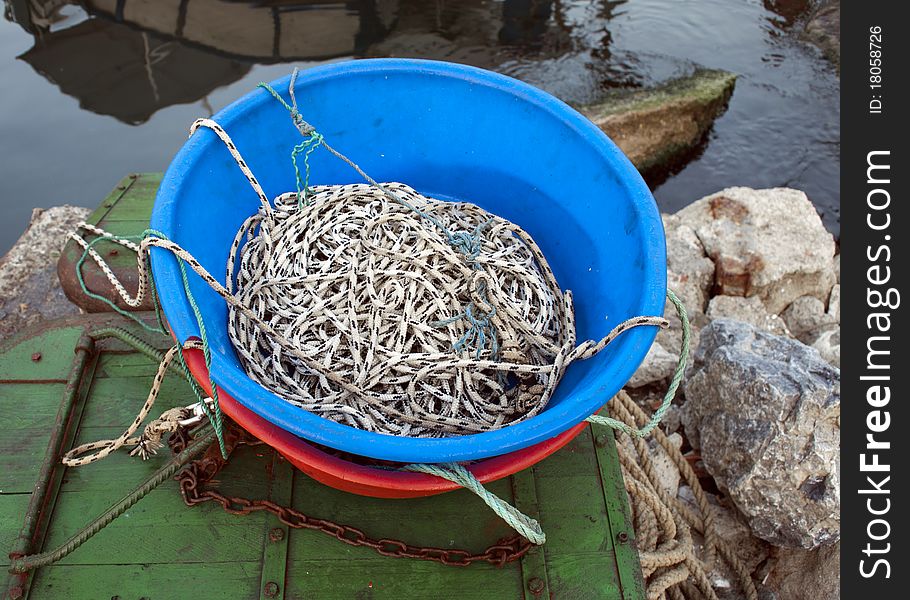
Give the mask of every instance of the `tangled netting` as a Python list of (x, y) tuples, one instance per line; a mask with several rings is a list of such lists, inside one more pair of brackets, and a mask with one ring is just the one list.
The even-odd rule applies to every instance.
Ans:
[[(536, 242), (518, 226), (469, 203), (445, 202), (424, 197), (406, 185), (391, 182), (380, 187), (364, 184), (312, 188), (301, 207), (295, 193), (279, 197), (273, 210), (261, 210), (239, 230), (235, 248), (243, 242), (234, 296), (322, 368), (315, 369), (285, 352), (240, 311), (230, 310), (229, 334), (247, 372), (256, 381), (303, 409), (363, 429), (409, 436), (437, 436), (490, 430), (533, 416), (545, 406), (575, 350), (575, 326), (570, 294), (563, 294)], [(450, 231), (471, 232), (465, 243), (452, 242)]]

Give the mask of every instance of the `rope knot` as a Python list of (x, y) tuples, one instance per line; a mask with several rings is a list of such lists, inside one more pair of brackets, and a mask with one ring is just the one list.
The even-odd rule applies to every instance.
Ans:
[(463, 253), (470, 263), (475, 263), (483, 246), (483, 239), (481, 236), (482, 231), (494, 220), (490, 218), (476, 226), (473, 232), (463, 231), (450, 232), (445, 228), (436, 223), (445, 233), (449, 244), (454, 248)]
[(315, 134), (316, 132), (315, 128), (304, 119), (296, 107), (291, 107), (290, 114), (295, 126), (304, 137), (309, 137)]
[(465, 231), (456, 231), (448, 236), (448, 240), (451, 246), (465, 255), (471, 262), (475, 261), (479, 254), (482, 247), (482, 241), (476, 234)]

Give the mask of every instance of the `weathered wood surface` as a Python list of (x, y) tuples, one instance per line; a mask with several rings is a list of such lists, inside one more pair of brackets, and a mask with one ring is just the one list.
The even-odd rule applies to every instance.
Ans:
[[(619, 531), (631, 533), (611, 434), (587, 430), (566, 448), (530, 470), (489, 485), (492, 490), (540, 518), (549, 542), (520, 561), (500, 569), (485, 564), (464, 568), (379, 556), (369, 549), (350, 547), (318, 532), (291, 530), (277, 543), (267, 533), (281, 524), (269, 515), (233, 516), (214, 506), (184, 507), (175, 482), (165, 483), (86, 544), (54, 566), (39, 569), (28, 592), (30, 598), (109, 598), (264, 597), (264, 585), (275, 580), (283, 598), (442, 598), (533, 598), (527, 584), (534, 576), (544, 581), (551, 598), (638, 598), (641, 590), (634, 547), (616, 542)], [(509, 533), (507, 526), (467, 491), (414, 500), (382, 500), (358, 497), (323, 486), (291, 468), (265, 446), (241, 449), (218, 479), (228, 493), (291, 503), (303, 512), (353, 525), (374, 536), (400, 538), (412, 543), (479, 551)], [(72, 360), (72, 348), (85, 326), (114, 317), (100, 315), (73, 319), (25, 333), (0, 350), (0, 446), (3, 452), (0, 473), (0, 544), (9, 549), (18, 531), (43, 455)], [(93, 465), (65, 471), (45, 542), (45, 549), (58, 545), (157, 468), (161, 459), (142, 462), (121, 452)], [(155, 367), (145, 357), (102, 343), (75, 443), (115, 436), (134, 415), (146, 393)], [(193, 400), (187, 385), (173, 377), (168, 379), (155, 412)]]

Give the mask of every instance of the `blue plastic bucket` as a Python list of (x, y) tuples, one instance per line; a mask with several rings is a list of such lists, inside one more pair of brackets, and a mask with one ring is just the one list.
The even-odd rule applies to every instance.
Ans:
[[(301, 72), (295, 89), (301, 113), (326, 139), (378, 181), (399, 181), (436, 198), (470, 201), (523, 227), (534, 237), (546, 255), (562, 288), (574, 292), (579, 340), (600, 338), (619, 322), (636, 315), (662, 315), (667, 284), (664, 230), (653, 197), (633, 165), (596, 126), (564, 103), (538, 89), (508, 77), (467, 66), (423, 60), (376, 59), (332, 64)], [(657, 332), (652, 327), (630, 329), (594, 358), (572, 364), (546, 410), (527, 421), (495, 431), (441, 439), (406, 438), (368, 432), (330, 421), (291, 405), (252, 381), (243, 371), (227, 334), (227, 304), (192, 272), (190, 286), (202, 312), (212, 352), (212, 379), (244, 406), (294, 435), (357, 455), (402, 462), (438, 462), (475, 460), (518, 450), (558, 435), (597, 410), (625, 384), (644, 358)], [(172, 161), (158, 192), (150, 225), (187, 249), (210, 273), (223, 278), (231, 242), (244, 219), (258, 210), (258, 199), (224, 146), (209, 129), (199, 129)], [(263, 89), (256, 89), (213, 117), (227, 130), (270, 197), (296, 188), (289, 150), (302, 139), (285, 109)], [(163, 249), (152, 248), (153, 274), (167, 321), (179, 342), (200, 335), (174, 257)], [(360, 182), (356, 172), (323, 150), (311, 156), (311, 185)], [(286, 96), (288, 76), (271, 84)]]

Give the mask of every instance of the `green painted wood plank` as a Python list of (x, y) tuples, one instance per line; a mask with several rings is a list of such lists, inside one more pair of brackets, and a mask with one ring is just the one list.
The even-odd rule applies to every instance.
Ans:
[[(533, 546), (520, 561), (524, 590), (524, 598), (528, 600), (549, 595), (547, 567), (544, 549), (539, 546)], [(542, 521), (536, 487), (536, 483), (533, 468), (515, 474), (510, 478), (513, 492), (514, 504), (516, 508), (532, 518)], [(542, 527), (546, 526), (545, 522)]]
[[(114, 221), (136, 219), (143, 220), (147, 224), (151, 215), (154, 199), (163, 176), (163, 173), (142, 173), (129, 176), (124, 180), (129, 182), (129, 186), (116, 200), (101, 220), (104, 223), (109, 223)], [(118, 186), (123, 185), (123, 181)]]
[[(65, 477), (65, 491), (70, 492), (86, 492), (107, 490), (113, 486), (120, 492), (125, 492), (151, 475), (170, 457), (170, 449), (162, 448), (157, 456), (145, 461), (138, 457), (129, 456), (129, 449), (124, 448), (106, 457), (103, 461), (84, 466), (67, 469)], [(231, 456), (231, 462), (223, 471), (223, 482), (220, 487), (225, 493), (244, 494), (254, 497), (266, 497), (269, 492), (269, 483), (265, 477), (267, 465), (264, 458), (252, 449), (243, 448)], [(115, 438), (123, 431), (122, 427), (92, 428), (80, 429), (77, 444), (105, 439)]]
[[(89, 223), (98, 225), (106, 222), (135, 219), (144, 220), (147, 224), (153, 205), (154, 199), (163, 176), (159, 171), (149, 173), (137, 173), (128, 175), (122, 179), (118, 183), (86, 220)], [(141, 233), (141, 229), (133, 233)]]
[[(262, 553), (264, 514), (256, 514), (243, 518), (224, 512), (221, 507), (213, 504), (189, 508), (184, 505), (175, 482), (169, 481), (152, 492), (129, 511), (59, 564), (102, 564), (258, 561)], [(55, 547), (118, 499), (160, 466), (161, 459), (143, 462), (121, 450), (96, 463), (67, 470), (45, 548)], [(265, 476), (270, 460), (258, 447), (239, 449), (223, 472), (226, 482), (222, 488), (225, 493), (264, 498), (270, 485)], [(80, 430), (78, 442), (114, 437), (122, 428), (87, 427)]]
[[(94, 380), (92, 387), (92, 400), (86, 407), (83, 419), (83, 427), (125, 427), (131, 423), (146, 400), (151, 384), (151, 378), (135, 377), (114, 377)], [(168, 408), (192, 404), (196, 400), (185, 381), (175, 375), (169, 375), (162, 383), (159, 397), (151, 413), (156, 416)]]
[(549, 555), (547, 562), (548, 566), (551, 597), (555, 600), (569, 599), (574, 600), (618, 600), (624, 597), (614, 577), (604, 577), (604, 569), (609, 567), (610, 563), (601, 553), (590, 554)]
[(510, 600), (522, 597), (520, 570), (508, 567), (501, 569), (488, 565), (476, 565), (466, 568), (456, 568), (428, 562), (402, 559), (376, 560), (358, 563), (355, 567), (341, 561), (325, 561), (317, 553), (306, 556), (292, 553), (288, 576), (288, 587), (285, 598), (289, 600), (382, 599), (417, 599), (436, 600), (450, 598), (462, 600)]
[(96, 224), (106, 217), (133, 183), (137, 176), (136, 174), (130, 174), (121, 179), (114, 188), (101, 202), (97, 208), (92, 212), (86, 220), (89, 223)]
[[(65, 387), (65, 383), (1, 383), (0, 388), (0, 423), (4, 424), (0, 432), (0, 455), (4, 458), (0, 472), (0, 494), (24, 494), (23, 504), (15, 518), (15, 531), (9, 532), (14, 538), (22, 524), (29, 495), (33, 489), (38, 471), (42, 464), (49, 437)], [(45, 327), (24, 332), (5, 343), (0, 351), (4, 357), (0, 364), (0, 380), (65, 381), (71, 368), (73, 356), (71, 352), (58, 352), (62, 348), (72, 348), (81, 334), (82, 328), (74, 328), (54, 330)], [(34, 352), (41, 352), (40, 360), (34, 360)], [(1, 550), (6, 551), (11, 547), (5, 544)]]
[[(64, 383), (40, 384), (26, 384), (0, 383), (0, 421), (5, 429), (14, 430), (32, 428), (48, 430), (53, 424), (65, 387)], [(49, 438), (45, 437), (45, 445)]]
[[(149, 382), (158, 369), (158, 365), (151, 359), (140, 353), (132, 352), (126, 354), (105, 352), (100, 359), (95, 378), (102, 379), (113, 377), (137, 377), (146, 378)], [(177, 381), (182, 381), (181, 376), (170, 371), (167, 379), (173, 378)], [(172, 344), (168, 343), (158, 350), (167, 350)], [(151, 339), (151, 335), (146, 337)]]
[(3, 427), (0, 431), (0, 454), (3, 458), (2, 467), (0, 471), (0, 494), (30, 493), (33, 489), (37, 474), (42, 464), (48, 444), (48, 427), (11, 429)]
[[(131, 293), (135, 293), (134, 285), (138, 282), (136, 254), (117, 243), (106, 241), (100, 241), (92, 247), (102, 257)], [(128, 237), (147, 230), (149, 221), (145, 218), (113, 221), (104, 221), (99, 225), (109, 233), (117, 236)], [(88, 290), (104, 295), (111, 293), (106, 279), (91, 257), (87, 257), (82, 266), (82, 270)], [(66, 273), (72, 276), (64, 280), (64, 285), (82, 293), (75, 275), (77, 266), (84, 252), (81, 247), (78, 246), (62, 255), (67, 262)], [(94, 236), (89, 234), (85, 238), (89, 240)]]
[(546, 548), (547, 553), (558, 554), (566, 552), (597, 552), (610, 550), (613, 544), (608, 524), (607, 513), (593, 449), (593, 440), (588, 427), (573, 442), (569, 452), (561, 451), (536, 466), (537, 482), (537, 494), (542, 518), (548, 525), (547, 529), (548, 541)]
[[(376, 538), (398, 538), (415, 545), (465, 549), (479, 553), (500, 539), (512, 535), (512, 530), (471, 492), (461, 490), (426, 498), (402, 499), (383, 499), (359, 497), (324, 486), (303, 475), (295, 477), (295, 507), (312, 516), (344, 523), (363, 530), (368, 536)], [(334, 538), (315, 532), (300, 531), (300, 535), (292, 535), (290, 545), (300, 551), (302, 546), (323, 556), (348, 560), (368, 560), (378, 556), (374, 551), (338, 543)], [(510, 501), (512, 496), (508, 479), (487, 485), (492, 492)]]
[(29, 494), (25, 493), (17, 494), (0, 493), (0, 568), (9, 564), (8, 553), (18, 535), (22, 525), (29, 499)]
[(552, 478), (539, 482), (538, 493), (541, 517), (548, 526), (546, 530), (548, 538), (547, 549), (555, 553), (566, 551), (581, 551), (592, 552), (608, 549), (613, 545), (607, 527), (607, 512), (604, 504), (602, 492), (596, 478), (592, 476), (576, 477)]
[[(48, 446), (39, 469), (26, 513), (25, 524), (13, 552), (20, 555), (40, 552), (43, 547), (57, 503), (64, 476), (65, 468), (59, 461), (59, 456), (75, 441), (83, 410), (88, 398), (97, 358), (93, 341), (83, 334), (74, 348), (75, 355), (64, 393), (60, 401), (53, 429), (49, 434)], [(35, 573), (31, 571), (18, 581), (19, 585), (10, 587), (11, 596), (15, 596), (17, 588), (28, 595)]]
[[(189, 509), (182, 502), (175, 482), (167, 482), (152, 492), (124, 514), (59, 563), (72, 565), (127, 564), (225, 563), (259, 561), (261, 557), (264, 515), (256, 514), (241, 518), (224, 512), (220, 507), (209, 505)], [(127, 490), (111, 483), (106, 493), (99, 490), (68, 493), (65, 488), (59, 496), (45, 548), (55, 548), (105, 510)]]
[(630, 600), (644, 597), (645, 593), (640, 563), (635, 543), (635, 533), (631, 521), (631, 515), (621, 473), (613, 431), (607, 427), (600, 425), (592, 425), (590, 429), (595, 439), (595, 455), (597, 459), (612, 540), (616, 554), (615, 566), (620, 580), (623, 600)]
[[(3, 358), (0, 362), (0, 381), (43, 380), (55, 380), (66, 381), (72, 365), (74, 347), (82, 332), (81, 326), (61, 329), (41, 329), (28, 331), (5, 342), (0, 348)], [(39, 360), (34, 360), (33, 355), (40, 352)], [(3, 402), (3, 396), (0, 394), (0, 406)]]
[[(274, 515), (268, 514), (265, 520), (265, 532), (263, 539), (262, 567), (260, 582), (260, 599), (285, 598), (287, 563), (290, 528)], [(271, 467), (268, 472), (269, 489), (268, 498), (280, 506), (291, 506), (293, 498), (294, 467), (276, 452), (271, 450)]]
[(76, 599), (163, 600), (255, 598), (259, 575), (259, 562), (237, 562), (228, 563), (192, 564), (62, 565), (57, 565), (39, 570), (33, 583), (30, 598), (34, 600), (43, 599)]
[(568, 476), (575, 476), (590, 477), (597, 471), (597, 463), (592, 451), (589, 427), (567, 445), (551, 457), (534, 466), (535, 476), (539, 482), (551, 477), (562, 478)]

